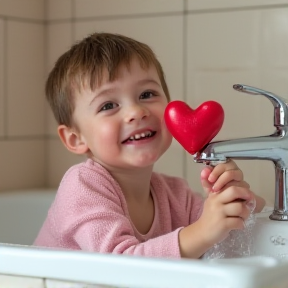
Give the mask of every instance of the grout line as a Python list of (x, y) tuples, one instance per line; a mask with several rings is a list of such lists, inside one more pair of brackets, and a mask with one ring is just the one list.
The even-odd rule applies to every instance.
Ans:
[(4, 18), (3, 25), (3, 73), (3, 103), (4, 109), (3, 113), (4, 127), (4, 140), (8, 135), (8, 94), (8, 86), (7, 88), (8, 77), (7, 72), (8, 74), (8, 57), (7, 53), (8, 49), (7, 44), (8, 46), (8, 34), (7, 19)]
[(77, 23), (76, 14), (76, 5), (75, 0), (71, 0), (71, 10), (72, 8), (71, 15), (72, 15), (71, 22), (71, 29), (72, 31), (71, 30), (72, 39), (72, 43), (73, 45), (76, 40), (76, 21)]
[(46, 0), (44, 0), (44, 6), (43, 4), (44, 8), (43, 6), (44, 12), (43, 10), (44, 20), (45, 24), (46, 24), (48, 17), (48, 1)]
[[(150, 13), (128, 14), (103, 16), (87, 17), (82, 17), (76, 18), (75, 9), (75, 0), (71, 0), (72, 2), (72, 17), (63, 19), (48, 20), (46, 16), (43, 20), (39, 19), (27, 18), (11, 16), (0, 14), (0, 19), (5, 19), (13, 21), (34, 23), (38, 24), (45, 23), (53, 24), (54, 23), (62, 23), (74, 21), (79, 22), (102, 20), (121, 19), (148, 18), (146, 17), (159, 17), (172, 16), (183, 15), (183, 11), (174, 11), (168, 12)], [(187, 0), (182, 0), (184, 1), (185, 11), (186, 14), (195, 14), (216, 13), (238, 11), (257, 10), (261, 9), (262, 10), (266, 10), (276, 8), (288, 8), (288, 4), (274, 4), (262, 6), (261, 5), (249, 6), (238, 7), (222, 8), (217, 8), (188, 10)]]
[(288, 4), (270, 4), (272, 5), (267, 5), (263, 6), (259, 5), (251, 6), (235, 7), (221, 8), (199, 9), (191, 10), (187, 11), (188, 14), (197, 14), (216, 13), (231, 12), (236, 11), (234, 12), (241, 11), (260, 10), (266, 10), (278, 8), (288, 8)]
[(46, 19), (40, 20), (42, 19), (33, 19), (17, 17), (4, 15), (0, 14), (0, 19), (5, 19), (10, 21), (19, 22), (29, 23), (36, 24), (42, 24), (47, 21), (44, 20)]
[(26, 135), (24, 136), (0, 136), (0, 141), (23, 141), (40, 140), (49, 139), (53, 140), (58, 139), (58, 136), (56, 135), (35, 135), (37, 136), (30, 135)]
[(123, 19), (131, 19), (148, 18), (161, 17), (174, 16), (183, 15), (183, 11), (177, 11), (173, 12), (169, 12), (149, 13), (142, 13), (115, 15), (100, 16), (90, 17), (82, 17), (76, 18), (75, 16), (75, 20), (78, 22), (99, 21)]

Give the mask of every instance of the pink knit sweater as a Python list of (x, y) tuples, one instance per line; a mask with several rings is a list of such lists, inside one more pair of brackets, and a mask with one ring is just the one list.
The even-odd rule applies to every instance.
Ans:
[(154, 219), (149, 232), (143, 236), (137, 231), (130, 218), (125, 198), (118, 183), (114, 180), (107, 170), (90, 159), (72, 167), (65, 174), (60, 184), (55, 200), (51, 206), (46, 219), (34, 243), (37, 246), (93, 251), (104, 253), (119, 253), (152, 257), (180, 258), (178, 235), (180, 229), (198, 219), (203, 208), (203, 200), (201, 196), (191, 191), (185, 180), (153, 172), (151, 180), (151, 189), (155, 208)]

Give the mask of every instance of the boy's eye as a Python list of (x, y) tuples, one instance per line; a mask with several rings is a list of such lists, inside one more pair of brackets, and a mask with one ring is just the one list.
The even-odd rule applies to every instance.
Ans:
[(112, 109), (118, 107), (118, 104), (110, 102), (109, 102), (105, 104), (101, 107), (100, 111), (103, 111)]
[(155, 96), (155, 92), (154, 94), (152, 91), (146, 91), (144, 92), (140, 95), (140, 99), (148, 99), (154, 96)]

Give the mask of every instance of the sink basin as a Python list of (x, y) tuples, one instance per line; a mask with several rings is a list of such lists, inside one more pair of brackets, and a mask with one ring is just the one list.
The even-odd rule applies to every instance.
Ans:
[(256, 214), (254, 225), (246, 238), (249, 243), (242, 243), (238, 241), (232, 250), (240, 243), (244, 249), (250, 245), (250, 255), (246, 257), (231, 258), (194, 260), (180, 259), (176, 260), (170, 259), (156, 259), (124, 255), (102, 254), (79, 251), (55, 250), (29, 246), (0, 243), (0, 274), (57, 280), (78, 283), (80, 287), (99, 287), (98, 284), (116, 288), (124, 287), (135, 288), (173, 288), (178, 287), (185, 288), (272, 288), (288, 288), (288, 228), (288, 223), (284, 221), (276, 221), (268, 219), (273, 208), (267, 208), (261, 213)]
[[(80, 283), (79, 287), (83, 288), (90, 284), (100, 284), (115, 288), (125, 287), (134, 288), (173, 288), (177, 287), (188, 288), (288, 288), (288, 261), (279, 260), (271, 257), (257, 256), (235, 259), (195, 260), (177, 259), (179, 260), (140, 257), (124, 255), (90, 253), (81, 251), (54, 250), (28, 246), (0, 244), (0, 274), (59, 280)], [(88, 286), (90, 287), (103, 287), (103, 286)]]
[(270, 220), (269, 217), (273, 211), (273, 208), (265, 207), (262, 212), (249, 217), (249, 221), (246, 222), (246, 229), (242, 230), (237, 230), (231, 231), (229, 236), (224, 240), (217, 244), (204, 254), (203, 259), (213, 260), (214, 259), (222, 259), (239, 258), (253, 256), (266, 256), (281, 260), (288, 259), (288, 221), (282, 221)]
[(288, 259), (288, 221), (282, 221), (270, 220), (269, 218), (274, 208), (267, 208), (262, 212), (256, 214), (256, 222), (252, 232), (253, 242), (253, 251), (254, 255), (261, 255), (270, 256), (274, 257), (278, 259)]
[[(2, 215), (0, 223), (0, 242), (21, 243), (22, 245), (0, 243), (0, 274), (48, 279), (53, 279), (78, 283), (85, 283), (111, 285), (112, 287), (147, 288), (175, 287), (188, 288), (268, 288), (288, 288), (288, 282), (288, 222), (271, 220), (268, 218), (273, 208), (267, 208), (261, 213), (256, 214), (256, 223), (252, 230), (252, 245), (250, 257), (229, 259), (187, 260), (148, 259), (143, 257), (130, 257), (123, 255), (105, 255), (76, 251), (59, 251), (51, 249), (44, 249), (25, 245), (31, 243), (44, 218), (48, 208), (55, 195), (55, 191), (41, 191), (37, 192), (33, 191), (26, 193), (2, 193), (0, 199), (0, 215)], [(35, 218), (35, 207), (39, 207), (39, 213)], [(26, 229), (26, 223), (29, 223), (30, 230)], [(14, 218), (8, 214), (13, 211)], [(29, 233), (23, 238), (23, 232)], [(83, 284), (80, 288), (89, 286)], [(8, 223), (6, 219), (13, 221)]]

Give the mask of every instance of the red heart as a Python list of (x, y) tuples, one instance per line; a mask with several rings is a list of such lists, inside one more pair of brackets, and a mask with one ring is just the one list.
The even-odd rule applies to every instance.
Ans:
[(176, 140), (192, 155), (199, 151), (215, 137), (221, 128), (224, 120), (224, 111), (221, 105), (214, 101), (208, 101), (201, 104), (198, 108), (194, 110), (188, 106), (184, 101), (171, 101), (167, 106), (165, 110), (164, 117), (167, 128)]

